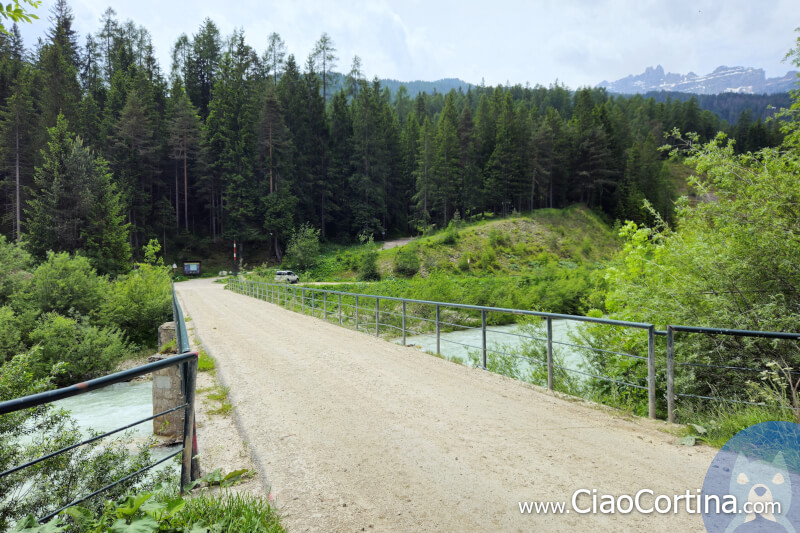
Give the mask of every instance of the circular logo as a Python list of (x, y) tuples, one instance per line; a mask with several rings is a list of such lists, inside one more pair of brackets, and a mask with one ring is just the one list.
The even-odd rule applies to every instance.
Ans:
[(707, 472), (702, 489), (703, 518), (707, 530), (711, 533), (778, 532), (800, 533), (800, 424), (786, 422), (765, 422), (748, 428), (738, 433), (726, 443), (713, 460)]

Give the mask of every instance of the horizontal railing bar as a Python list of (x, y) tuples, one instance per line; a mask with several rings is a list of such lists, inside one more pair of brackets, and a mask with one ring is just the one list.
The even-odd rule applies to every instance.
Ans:
[(675, 395), (679, 397), (684, 397), (701, 399), (719, 401), (738, 404), (757, 406), (764, 407), (772, 407), (782, 409), (794, 410), (794, 408), (790, 406), (770, 406), (764, 403), (752, 402), (741, 400), (730, 399), (724, 398), (690, 394), (686, 393), (676, 393)]
[(746, 330), (719, 328), (700, 327), (688, 326), (678, 326), (670, 325), (667, 327), (675, 331), (694, 333), (750, 337), (773, 338), (781, 339), (800, 340), (800, 333), (775, 332), (752, 330)]
[(0, 403), (0, 415), (6, 414), (20, 410), (35, 407), (47, 403), (78, 395), (110, 385), (132, 379), (165, 368), (173, 366), (197, 357), (197, 352), (188, 352), (155, 362), (87, 381), (62, 388), (43, 392), (10, 400)]
[[(364, 297), (372, 299), (377, 298), (383, 301), (394, 301), (420, 304), (445, 306), (453, 308), (492, 312), (519, 315), (532, 316), (579, 321), (610, 325), (632, 327), (642, 329), (649, 329), (653, 324), (600, 318), (533, 311), (505, 308), (501, 308), (444, 302), (431, 301), (405, 298), (338, 291), (323, 289), (317, 289), (305, 288), (307, 290), (345, 296), (360, 297)], [(267, 283), (267, 285), (276, 285)]]
[(83, 445), (90, 443), (141, 424), (174, 411), (185, 408), (189, 405), (185, 402), (184, 404), (170, 409), (108, 432), (91, 438), (53, 452), (22, 465), (15, 467), (4, 472), (0, 473), (0, 478), (14, 473), (18, 471), (76, 448)]
[(143, 468), (125, 477), (98, 490), (67, 505), (60, 508), (56, 511), (37, 521), (40, 523), (44, 523), (54, 517), (62, 511), (85, 501), (103, 492), (140, 474), (161, 464), (185, 451), (181, 448), (175, 452), (150, 465)]

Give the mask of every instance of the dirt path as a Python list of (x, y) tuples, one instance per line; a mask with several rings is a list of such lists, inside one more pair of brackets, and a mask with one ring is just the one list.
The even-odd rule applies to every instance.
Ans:
[[(629, 421), (620, 415), (577, 401), (561, 399), (540, 389), (484, 371), (465, 367), (225, 290), (222, 285), (203, 279), (175, 285), (204, 345), (216, 357), (221, 379), (230, 386), (235, 412), (262, 474), (268, 478), (289, 531), (637, 531), (703, 531), (700, 515), (587, 514), (521, 515), (518, 501), (570, 501), (576, 489), (597, 489), (597, 494), (635, 494), (640, 488), (671, 496), (699, 489), (715, 451), (702, 447), (683, 447), (648, 420)], [(583, 497), (580, 505), (590, 505), (591, 497)]]
[(385, 250), (400, 246), (405, 245), (414, 240), (413, 236), (408, 238), (404, 238), (388, 241), (384, 241), (381, 249)]

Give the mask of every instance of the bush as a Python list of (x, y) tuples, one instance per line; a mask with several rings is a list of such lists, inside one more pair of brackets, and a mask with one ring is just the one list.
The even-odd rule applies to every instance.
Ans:
[(368, 249), (363, 251), (360, 258), (358, 270), (358, 279), (361, 281), (375, 281), (380, 280), (380, 275), (377, 264), (378, 252), (372, 246)]
[(61, 385), (74, 383), (110, 370), (129, 351), (122, 334), (117, 329), (99, 328), (80, 321), (53, 313), (47, 313), (42, 319), (40, 323), (31, 334), (31, 340), (39, 345), (39, 353), (34, 364), (34, 376), (41, 377), (49, 375), (52, 367), (59, 362), (64, 362), (64, 372), (55, 379)]
[(292, 268), (298, 270), (306, 270), (311, 268), (318, 262), (320, 252), (319, 239), (320, 231), (307, 223), (305, 223), (295, 230), (289, 242), (286, 254), (286, 262)]
[(506, 234), (497, 228), (491, 228), (489, 232), (489, 242), (492, 247), (504, 246), (508, 244), (508, 238)]
[(398, 248), (394, 261), (394, 272), (398, 275), (408, 277), (412, 277), (420, 270), (420, 261), (418, 257), (416, 247), (409, 245)]
[(107, 299), (102, 309), (104, 324), (121, 328), (132, 342), (146, 347), (155, 347), (157, 340), (157, 330), (162, 323), (171, 320), (171, 290), (170, 275), (166, 268), (147, 264), (141, 264), (128, 275), (116, 280), (112, 285)]
[[(131, 474), (152, 463), (149, 448), (152, 442), (143, 443), (134, 453), (129, 451), (129, 437), (122, 435), (115, 438), (92, 442), (41, 462), (34, 467), (22, 470), (6, 476), (0, 484), (0, 530), (6, 531), (14, 521), (24, 521), (26, 515), (44, 516), (77, 499)], [(4, 471), (49, 451), (57, 450), (76, 444), (85, 438), (76, 422), (63, 411), (56, 409), (50, 404), (0, 416), (0, 471)], [(50, 375), (40, 379), (33, 377), (37, 356), (35, 351), (18, 355), (6, 363), (0, 373), (0, 402), (51, 389), (53, 385)], [(116, 499), (135, 487), (139, 490), (151, 490), (158, 482), (169, 480), (175, 469), (169, 468), (163, 471), (139, 474), (103, 493), (103, 498), (93, 498), (84, 503), (92, 512), (102, 512), (106, 499)], [(59, 374), (61, 364), (53, 368), (54, 374)]]
[(0, 307), (0, 366), (7, 360), (11, 358), (24, 348), (21, 339), (21, 335), (16, 316), (13, 311), (9, 306)]
[(19, 296), (42, 313), (54, 312), (65, 315), (91, 316), (101, 307), (107, 287), (105, 279), (97, 274), (87, 258), (77, 255), (72, 257), (66, 252), (56, 253), (48, 252), (46, 261), (37, 267), (28, 288)]
[(31, 257), (23, 248), (16, 244), (8, 241), (5, 236), (0, 235), (0, 305), (6, 303), (13, 294), (21, 290), (30, 280)]
[(439, 244), (446, 245), (452, 245), (456, 243), (459, 237), (459, 233), (457, 227), (457, 223), (451, 221), (439, 239)]

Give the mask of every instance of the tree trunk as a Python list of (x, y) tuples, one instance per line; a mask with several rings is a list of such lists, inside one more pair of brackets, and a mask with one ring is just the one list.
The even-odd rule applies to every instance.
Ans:
[(215, 183), (212, 177), (211, 184), (211, 215), (212, 237), (212, 242), (216, 243), (217, 239), (216, 230), (216, 198)]
[(16, 201), (15, 208), (16, 214), (15, 218), (16, 222), (16, 238), (17, 242), (21, 242), (21, 226), (20, 181), (20, 159), (19, 136), (19, 124), (18, 113), (17, 115), (17, 122), (15, 132), (16, 153), (15, 154), (15, 166), (16, 188), (15, 195)]
[(178, 162), (176, 160), (175, 165), (175, 203), (176, 225), (176, 229), (179, 233), (180, 227), (180, 213), (179, 190)]
[(184, 215), (186, 228), (188, 231), (188, 180), (187, 157), (187, 152), (184, 148), (183, 154), (184, 170)]

